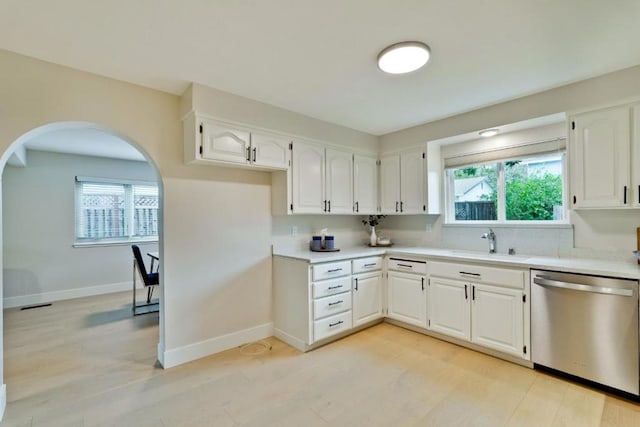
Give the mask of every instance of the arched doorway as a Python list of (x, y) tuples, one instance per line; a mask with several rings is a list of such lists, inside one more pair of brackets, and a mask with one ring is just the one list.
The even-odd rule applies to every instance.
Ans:
[[(23, 149), (28, 142), (42, 136), (56, 132), (65, 131), (92, 132), (109, 136), (120, 140), (132, 147), (139, 152), (152, 169), (158, 186), (159, 201), (158, 236), (158, 250), (161, 258), (163, 253), (163, 238), (162, 203), (163, 186), (159, 170), (153, 159), (149, 156), (141, 146), (126, 136), (106, 127), (92, 123), (80, 122), (59, 122), (38, 127), (24, 134), (11, 144), (7, 151), (0, 156), (0, 178), (4, 174), (6, 167), (8, 161), (13, 154)], [(160, 276), (161, 285), (157, 292), (160, 304), (159, 320), (158, 341), (162, 344), (164, 333), (164, 298), (162, 270)], [(2, 182), (0, 179), (0, 200), (4, 201), (5, 196), (2, 192)], [(129, 268), (128, 278), (131, 279), (131, 264), (127, 263), (123, 268)], [(3, 255), (0, 249), (0, 266), (4, 267)], [(4, 363), (5, 345), (3, 342), (1, 355)], [(5, 237), (3, 234), (1, 247), (4, 248)], [(4, 369), (1, 370), (1, 378), (5, 379)], [(0, 229), (3, 227), (4, 218), (0, 222)], [(69, 269), (75, 267), (70, 264)]]

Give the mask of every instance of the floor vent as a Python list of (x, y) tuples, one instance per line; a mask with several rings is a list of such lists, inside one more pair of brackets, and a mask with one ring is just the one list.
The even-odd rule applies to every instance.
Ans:
[(26, 306), (20, 308), (21, 312), (23, 310), (28, 310), (38, 308), (51, 306), (53, 304), (49, 303), (44, 303), (46, 304), (41, 304)]

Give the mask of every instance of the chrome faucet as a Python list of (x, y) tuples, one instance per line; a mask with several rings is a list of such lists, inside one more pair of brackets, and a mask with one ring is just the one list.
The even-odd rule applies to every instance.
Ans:
[(483, 239), (487, 239), (489, 242), (489, 253), (496, 253), (496, 236), (494, 232), (490, 227), (488, 233), (484, 233), (482, 236)]

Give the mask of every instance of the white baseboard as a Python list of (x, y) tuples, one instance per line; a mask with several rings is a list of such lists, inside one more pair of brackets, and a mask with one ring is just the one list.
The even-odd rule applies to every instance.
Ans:
[(0, 388), (0, 421), (2, 421), (5, 412), (7, 399), (6, 398), (6, 384), (2, 384)]
[(282, 329), (274, 328), (274, 336), (282, 341), (287, 344), (302, 352), (308, 351), (310, 347), (303, 341), (281, 330)]
[(3, 308), (7, 308), (18, 307), (37, 304), (48, 303), (56, 301), (111, 293), (123, 291), (130, 291), (132, 288), (132, 282), (117, 283), (79, 288), (58, 291), (46, 292), (21, 296), (7, 297), (3, 298)]
[(165, 369), (169, 368), (201, 358), (248, 343), (273, 336), (273, 322), (265, 324), (213, 338), (185, 346), (165, 351), (160, 361)]
[(163, 366), (163, 369), (165, 367), (164, 358), (164, 346), (159, 343), (157, 345), (157, 359), (159, 363)]

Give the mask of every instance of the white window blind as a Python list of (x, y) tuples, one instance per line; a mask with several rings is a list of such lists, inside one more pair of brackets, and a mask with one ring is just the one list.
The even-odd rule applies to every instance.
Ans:
[(470, 165), (474, 165), (498, 161), (528, 157), (536, 155), (555, 153), (560, 153), (566, 150), (566, 138), (558, 138), (551, 140), (538, 142), (528, 143), (505, 147), (501, 147), (479, 150), (474, 150), (461, 153), (453, 151), (455, 147), (442, 147), (442, 153), (445, 168), (452, 168)]
[(159, 203), (157, 186), (146, 183), (140, 184), (111, 182), (111, 180), (84, 178), (76, 177), (76, 241), (92, 241), (122, 239), (127, 239), (139, 237), (153, 237), (158, 235), (158, 217)]

